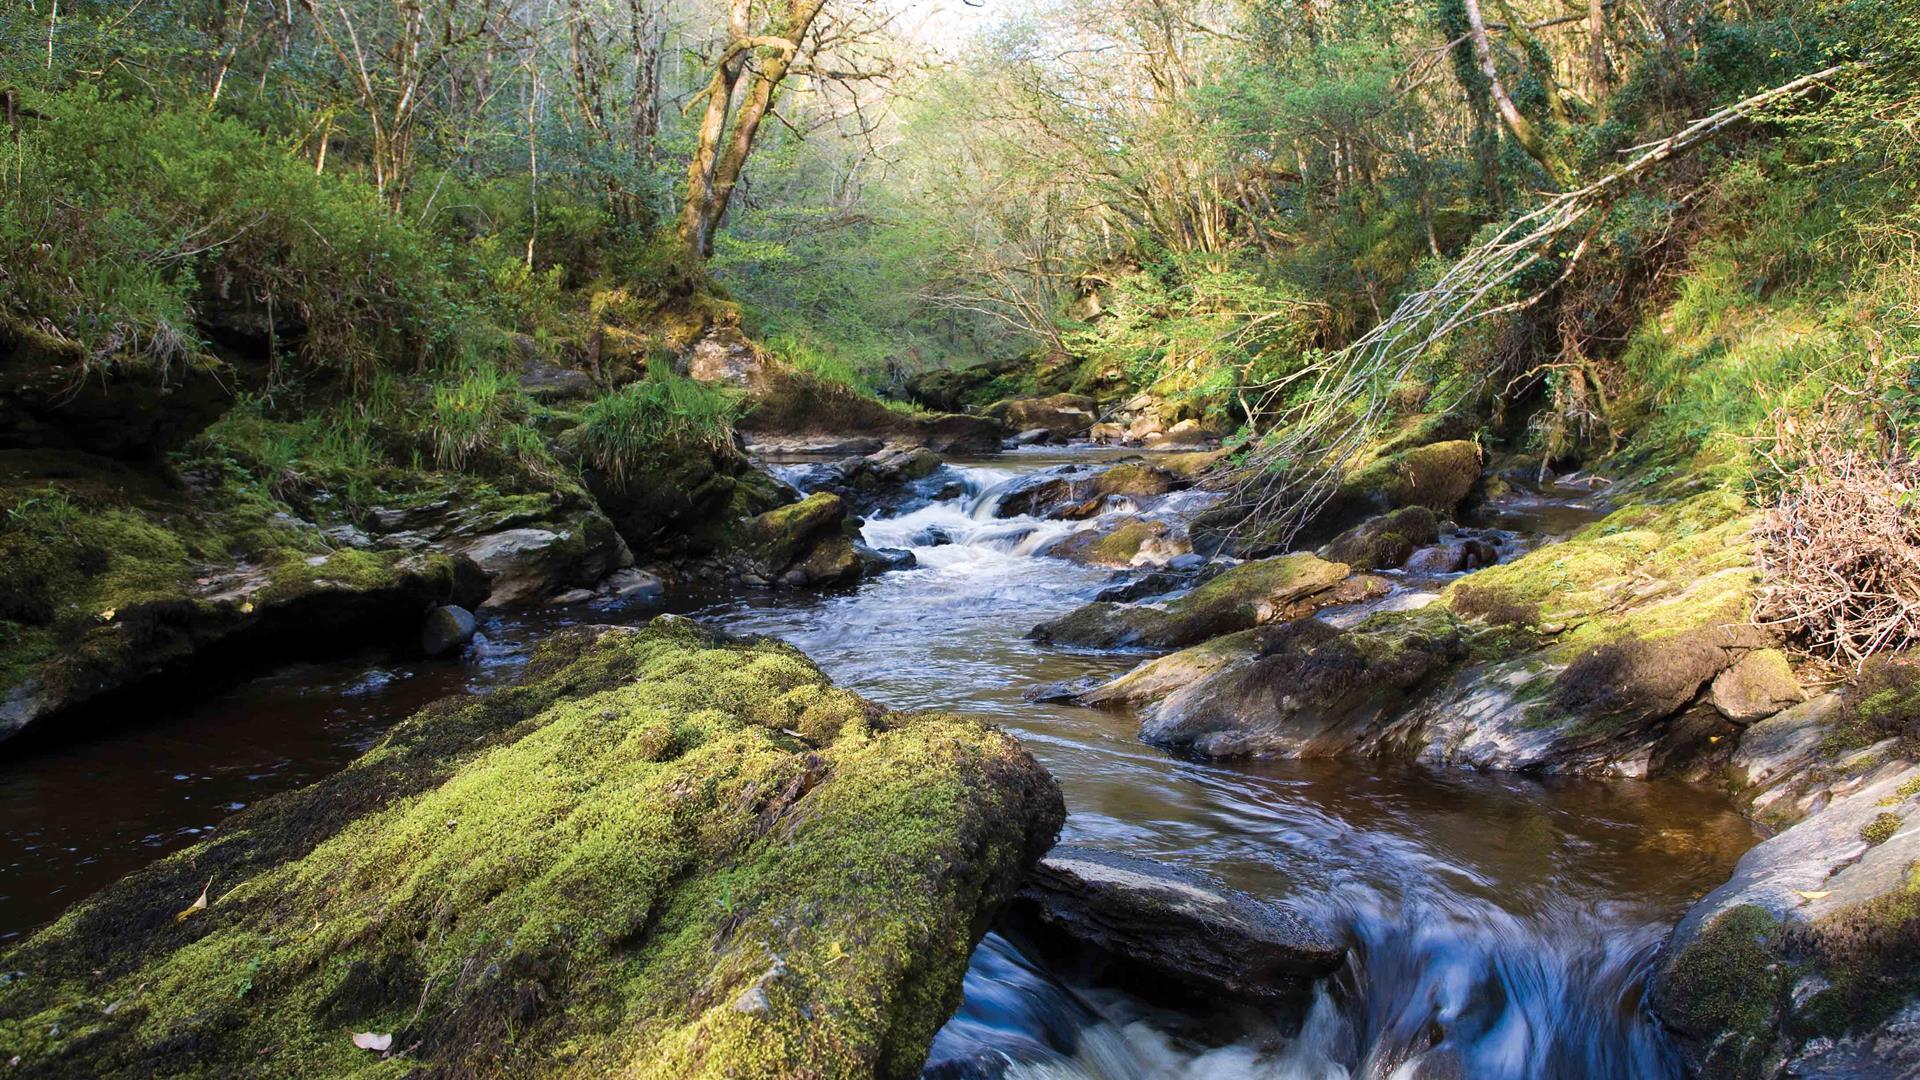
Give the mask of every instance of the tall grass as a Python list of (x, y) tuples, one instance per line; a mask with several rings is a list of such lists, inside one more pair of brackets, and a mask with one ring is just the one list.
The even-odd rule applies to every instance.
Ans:
[(744, 405), (739, 394), (663, 370), (652, 368), (647, 376), (593, 402), (583, 413), (579, 447), (588, 463), (622, 484), (634, 474), (643, 461), (660, 450), (701, 445), (717, 450), (732, 444), (732, 425)]

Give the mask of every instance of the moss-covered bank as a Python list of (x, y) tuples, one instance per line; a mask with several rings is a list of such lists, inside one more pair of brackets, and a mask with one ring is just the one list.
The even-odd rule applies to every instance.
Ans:
[[(917, 1074), (932, 1035), (955, 1005), (970, 949), (1062, 823), (1063, 805), (1050, 777), (1009, 737), (978, 722), (945, 715), (898, 716), (833, 687), (798, 652), (771, 642), (722, 642), (676, 619), (644, 629), (583, 628), (547, 642), (518, 686), (434, 704), (405, 722), (353, 766), (319, 784), (266, 801), (229, 821), (213, 839), (130, 876), (0, 957), (0, 1058), (16, 1056), (21, 1076), (623, 1075), (639, 1077), (902, 1077)], [(385, 1052), (355, 1046), (361, 1033), (379, 1036)]]

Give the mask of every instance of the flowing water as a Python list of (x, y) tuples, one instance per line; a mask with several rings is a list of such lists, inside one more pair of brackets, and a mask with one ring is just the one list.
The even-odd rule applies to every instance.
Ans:
[[(1076, 607), (1106, 583), (1110, 572), (1033, 554), (1080, 524), (991, 516), (1001, 486), (1021, 473), (1063, 460), (1038, 453), (949, 468), (937, 479), (964, 493), (865, 526), (870, 545), (912, 549), (919, 563), (830, 597), (756, 591), (693, 612), (735, 632), (775, 634), (799, 646), (839, 682), (891, 706), (981, 712), (1017, 734), (1061, 781), (1070, 813), (1064, 836), (1206, 870), (1240, 888), (1290, 906), (1356, 943), (1349, 968), (1318, 989), (1305, 1022), (1295, 1026), (1247, 1007), (1187, 1005), (1177, 1012), (1035, 958), (1031, 943), (990, 934), (973, 959), (960, 1011), (934, 1042), (929, 1077), (1612, 1077), (1673, 1075), (1677, 1067), (1640, 997), (1658, 942), (1691, 900), (1723, 880), (1753, 834), (1722, 800), (1683, 786), (1640, 782), (1535, 781), (1366, 763), (1300, 762), (1221, 764), (1178, 759), (1139, 742), (1127, 716), (1022, 700), (1031, 685), (1120, 673), (1138, 659), (1043, 649), (1023, 638), (1033, 624)], [(30, 930), (104, 882), (204, 834), (237, 807), (336, 769), (426, 699), (511, 678), (533, 640), (566, 622), (640, 621), (652, 611), (573, 609), (489, 620), (464, 662), (429, 663), (366, 655), (295, 667), (0, 765), (0, 935)], [(1530, 524), (1555, 529), (1579, 523), (1555, 505)], [(1524, 513), (1499, 525), (1529, 528)]]

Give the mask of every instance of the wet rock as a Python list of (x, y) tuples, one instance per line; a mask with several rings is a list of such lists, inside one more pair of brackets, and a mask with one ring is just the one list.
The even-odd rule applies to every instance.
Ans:
[(1097, 444), (1108, 445), (1123, 442), (1127, 436), (1126, 428), (1122, 425), (1111, 423), (1096, 423), (1089, 429), (1088, 436), (1089, 440)]
[(1498, 550), (1492, 544), (1477, 538), (1454, 539), (1419, 549), (1406, 559), (1404, 565), (1408, 573), (1425, 574), (1450, 574), (1478, 569), (1493, 565), (1498, 561)]
[(0, 992), (0, 1025), (21, 1075), (335, 1076), (386, 1067), (351, 1041), (353, 1032), (391, 1033), (396, 1069), (475, 1077), (615, 1072), (649, 1078), (914, 1075), (959, 996), (971, 951), (1054, 839), (1065, 813), (1056, 785), (1014, 739), (976, 720), (886, 712), (832, 685), (794, 649), (773, 642), (725, 643), (676, 620), (649, 629), (589, 628), (557, 634), (534, 653), (521, 686), (441, 702), (400, 723), (372, 753), (316, 784), (264, 800), (224, 822), (212, 839), (124, 878), (0, 955), (0, 970), (32, 972)]
[(477, 623), (473, 614), (459, 605), (445, 605), (436, 608), (429, 614), (421, 629), (420, 642), (422, 650), (429, 656), (440, 657), (452, 654), (462, 648), (474, 635)]
[(1085, 435), (1096, 419), (1097, 405), (1091, 397), (1063, 393), (1044, 397), (1003, 399), (988, 406), (981, 411), (984, 416), (1003, 423), (1013, 430), (1020, 431), (1041, 428), (1048, 430), (1059, 442)]
[(1062, 441), (1050, 428), (1039, 427), (1020, 431), (1010, 439), (1010, 443), (1015, 446), (1023, 446), (1038, 445)]
[(1161, 701), (1175, 692), (1199, 682), (1232, 665), (1247, 662), (1258, 656), (1279, 627), (1270, 625), (1220, 636), (1172, 653), (1146, 661), (1123, 675), (1079, 694), (1078, 699), (1082, 704), (1104, 707), (1125, 707), (1139, 709)]
[(664, 598), (666, 587), (665, 581), (656, 574), (633, 568), (627, 568), (614, 572), (600, 583), (599, 591), (609, 597), (635, 603), (654, 603)]
[(1190, 487), (1191, 481), (1168, 471), (1140, 462), (1123, 462), (1097, 471), (1074, 467), (1056, 472), (1036, 473), (1013, 484), (1005, 491), (995, 509), (997, 516), (1031, 516), (1076, 520), (1092, 517), (1104, 511), (1115, 496), (1136, 499), (1160, 495)]
[(593, 599), (597, 595), (593, 590), (584, 588), (576, 588), (559, 593), (545, 600), (545, 606), (552, 607), (558, 607), (569, 606), (587, 602)]
[(1108, 649), (1121, 648), (1175, 649), (1263, 623), (1299, 617), (1336, 600), (1328, 594), (1348, 576), (1348, 568), (1305, 553), (1240, 564), (1165, 606), (1125, 605), (1096, 602), (1036, 627), (1029, 636), (1044, 643)]
[(1195, 583), (1195, 575), (1188, 573), (1177, 573), (1165, 569), (1142, 574), (1118, 584), (1107, 587), (1095, 596), (1096, 602), (1127, 603), (1164, 595)]
[(1339, 535), (1322, 549), (1321, 556), (1332, 561), (1347, 563), (1357, 570), (1393, 569), (1406, 564), (1417, 548), (1434, 543), (1439, 538), (1439, 520), (1427, 507), (1413, 506), (1371, 518)]
[(1199, 993), (1235, 998), (1261, 1005), (1298, 1004), (1306, 998), (1312, 981), (1337, 971), (1345, 961), (1346, 946), (1290, 910), (1225, 886), (1205, 875), (1151, 860), (1091, 846), (1061, 844), (1041, 860), (1019, 894), (1020, 906), (1048, 930), (1105, 954), (1140, 976), (1174, 982)]
[(863, 565), (863, 574), (870, 575), (915, 567), (917, 558), (911, 550), (903, 548), (872, 548), (863, 543), (856, 543), (855, 549)]
[(1751, 652), (1713, 678), (1710, 691), (1713, 707), (1736, 724), (1750, 724), (1806, 700), (1807, 695), (1794, 677), (1788, 658), (1777, 649), (1760, 649)]
[(886, 447), (885, 440), (875, 436), (793, 435), (756, 435), (748, 441), (748, 450), (755, 454), (854, 455), (858, 456), (881, 451)]
[(606, 517), (588, 513), (575, 522), (549, 527), (508, 528), (465, 543), (459, 550), (485, 572), (492, 588), (484, 604), (488, 607), (516, 607), (536, 603), (560, 589), (591, 587), (616, 569), (632, 563), (631, 553)]
[(1258, 641), (1258, 654), (1243, 663), (1222, 662), (1218, 669), (1168, 695), (1143, 712), (1141, 738), (1214, 757), (1259, 756), (1321, 756), (1344, 751), (1364, 741), (1382, 721), (1396, 714), (1423, 682), (1466, 656), (1464, 636), (1444, 613), (1429, 609), (1376, 616), (1347, 631), (1313, 619), (1301, 619), (1278, 628)]
[[(1743, 855), (1730, 880), (1693, 907), (1673, 933), (1652, 986), (1652, 1007), (1671, 1032), (1690, 1068), (1702, 1075), (1740, 1077), (1803, 1075), (1910, 1076), (1920, 1070), (1920, 1043), (1910, 1019), (1920, 1008), (1920, 919), (1913, 914), (1920, 906), (1920, 767), (1883, 757), (1839, 768), (1850, 775), (1827, 803)], [(1801, 1064), (1856, 1062), (1867, 1045), (1883, 1054), (1862, 1072), (1797, 1071)]]

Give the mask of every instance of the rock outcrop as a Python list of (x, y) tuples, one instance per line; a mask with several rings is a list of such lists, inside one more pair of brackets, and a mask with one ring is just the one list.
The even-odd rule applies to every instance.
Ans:
[(0, 956), (0, 1044), (22, 1075), (61, 1077), (417, 1074), (779, 1078), (783, 1076), (917, 1076), (933, 1035), (956, 1004), (971, 950), (1051, 841), (1064, 816), (1058, 788), (1013, 739), (972, 719), (891, 714), (829, 684), (800, 654), (775, 643), (729, 644), (669, 619), (647, 630), (594, 628), (565, 632), (538, 649), (521, 685), (439, 703), (403, 722), (362, 759), (323, 782), (264, 801), (224, 823), (214, 838), (130, 875)]
[(1090, 396), (1062, 393), (1036, 398), (1010, 398), (992, 403), (982, 410), (982, 415), (1005, 424), (1011, 431), (1020, 432), (1043, 428), (1062, 441), (1085, 436), (1097, 418), (1098, 405)]

